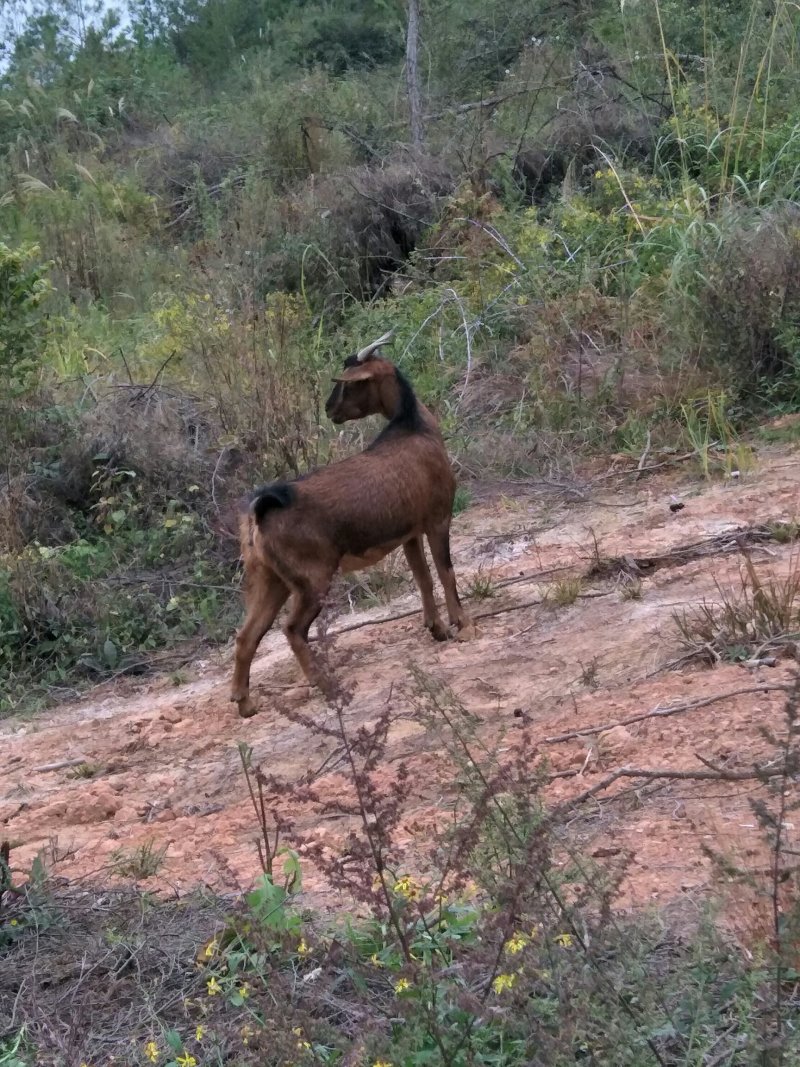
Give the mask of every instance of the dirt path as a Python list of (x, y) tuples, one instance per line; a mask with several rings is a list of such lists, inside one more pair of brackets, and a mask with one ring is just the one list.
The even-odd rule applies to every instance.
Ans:
[[(548, 795), (554, 802), (587, 790), (618, 766), (689, 769), (702, 767), (697, 754), (729, 769), (748, 769), (768, 750), (758, 726), (781, 727), (783, 694), (766, 688), (789, 679), (792, 661), (753, 670), (734, 665), (659, 670), (678, 653), (673, 612), (715, 595), (715, 582), (734, 583), (740, 567), (735, 552), (725, 550), (724, 535), (754, 524), (797, 519), (800, 453), (775, 450), (761, 454), (759, 469), (746, 480), (708, 486), (684, 472), (637, 484), (629, 477), (621, 489), (596, 489), (587, 500), (568, 504), (521, 491), (472, 508), (455, 521), (454, 557), (464, 589), (476, 575), (492, 580), (495, 596), (470, 603), (480, 622), (480, 637), (473, 642), (436, 644), (422, 631), (418, 614), (379, 625), (378, 620), (417, 605), (412, 594), (382, 609), (336, 621), (334, 668), (355, 685), (356, 697), (346, 713), (351, 724), (372, 722), (390, 699), (394, 717), (388, 749), (387, 775), (402, 756), (421, 784), (403, 822), (410, 867), (416, 843), (440, 818), (452, 774), (420, 728), (402, 715), (410, 663), (446, 682), (481, 722), (487, 741), (508, 728), (507, 745), (514, 745), (515, 708), (530, 720), (537, 740), (628, 718), (662, 706), (690, 702), (744, 689), (751, 690), (688, 712), (543, 746), (553, 771), (578, 773), (552, 782)], [(328, 713), (320, 699), (298, 684), (298, 669), (279, 631), (266, 640), (253, 672), (261, 713), (249, 721), (239, 720), (227, 698), (230, 649), (198, 668), (197, 680), (177, 688), (163, 681), (126, 693), (109, 690), (86, 703), (65, 707), (26, 722), (5, 721), (0, 731), (0, 836), (12, 840), (16, 865), (25, 867), (43, 847), (59, 855), (58, 871), (68, 877), (104, 871), (116, 850), (130, 851), (149, 840), (167, 852), (157, 881), (183, 891), (202, 883), (229, 889), (247, 885), (257, 872), (256, 828), (244, 786), (236, 742), (246, 740), (265, 769), (291, 780), (322, 766), (333, 745), (286, 718), (280, 708), (302, 709), (323, 719)], [(639, 791), (617, 805), (594, 803), (580, 826), (588, 853), (631, 852), (623, 896), (629, 904), (668, 903), (680, 896), (699, 902), (712, 872), (702, 846), (709, 843), (745, 862), (756, 863), (759, 850), (748, 800), (758, 784), (676, 781)], [(618, 579), (607, 574), (587, 579), (576, 602), (559, 608), (543, 596), (564, 575), (587, 572), (599, 557), (651, 557), (715, 537), (708, 555), (644, 571), (639, 599), (624, 599)], [(792, 546), (771, 542), (753, 549), (758, 566), (785, 574), (791, 565)], [(311, 827), (303, 812), (294, 813), (303, 829), (335, 842), (343, 828), (333, 817)], [(97, 769), (94, 778), (70, 778), (71, 769), (41, 770), (44, 765), (80, 758)], [(306, 885), (316, 902), (336, 907), (337, 895), (311, 871)], [(334, 767), (318, 778), (318, 789), (337, 789), (337, 771)], [(673, 493), (686, 504), (677, 514), (668, 508)], [(743, 911), (734, 923), (746, 930), (752, 919)]]

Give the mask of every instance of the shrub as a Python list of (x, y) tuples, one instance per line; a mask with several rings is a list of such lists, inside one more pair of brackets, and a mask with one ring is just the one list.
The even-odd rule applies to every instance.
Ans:
[(0, 241), (0, 374), (3, 384), (3, 400), (17, 400), (31, 389), (37, 378), (40, 367), (39, 355), (45, 333), (45, 324), (38, 307), (50, 288), (46, 277), (48, 266), (31, 262), (39, 259), (39, 249), (32, 245), (23, 245), (13, 249)]
[(706, 365), (719, 369), (745, 403), (762, 402), (794, 408), (800, 403), (800, 214), (794, 205), (785, 204), (761, 211), (733, 209), (689, 232), (686, 252), (677, 272), (684, 300), (679, 311), (685, 312), (684, 329), (678, 336), (692, 339)]

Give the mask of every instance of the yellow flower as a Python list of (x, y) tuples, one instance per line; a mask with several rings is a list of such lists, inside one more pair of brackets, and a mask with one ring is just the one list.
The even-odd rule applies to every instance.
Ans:
[(195, 1057), (187, 1053), (182, 1056), (176, 1057), (175, 1061), (178, 1067), (197, 1067), (197, 1061)]
[(204, 1029), (202, 1025), (199, 1025), (196, 1027), (195, 1038), (198, 1042), (202, 1041), (204, 1034)]
[(573, 946), (573, 938), (571, 934), (567, 932), (560, 934), (555, 939), (557, 944), (564, 948), (569, 948)]
[(393, 888), (396, 894), (402, 896), (411, 901), (419, 899), (421, 892), (420, 886), (409, 876), (405, 876), (396, 882)]
[(18, 925), (18, 921), (19, 920), (13, 919), (11, 920), (10, 921), (10, 925), (13, 927)]
[(392, 1063), (388, 1061), (378, 1060), (371, 1067), (393, 1067)]
[(405, 992), (411, 988), (411, 984), (408, 979), (400, 978), (395, 984), (395, 992), (398, 994)]
[(492, 987), (496, 994), (502, 994), (504, 991), (509, 990), (513, 987), (516, 981), (516, 975), (506, 974), (500, 974), (493, 980)]
[(248, 1025), (246, 1025), (242, 1028), (241, 1033), (242, 1042), (245, 1046), (249, 1044), (249, 1039), (254, 1035), (255, 1031), (253, 1028)]
[(222, 988), (215, 976), (207, 981), (207, 992), (209, 996), (213, 996), (222, 992)]
[[(204, 951), (204, 955), (207, 960), (212, 957), (218, 948), (219, 944), (218, 939), (214, 938), (213, 940), (209, 942)], [(178, 598), (174, 598), (175, 600), (180, 599)]]
[(308, 955), (311, 951), (304, 938), (301, 938), (296, 950), (299, 956), (304, 956)]
[(159, 1057), (159, 1050), (157, 1044), (152, 1040), (146, 1044), (144, 1048), (144, 1056), (152, 1063), (156, 1063)]
[(380, 968), (384, 966), (384, 964), (378, 957), (377, 953), (373, 953), (370, 958), (370, 962), (375, 966)]
[(245, 982), (239, 987), (237, 991), (240, 996), (245, 1000), (249, 995), (249, 983)]
[(505, 952), (512, 955), (521, 952), (528, 943), (528, 938), (523, 934), (519, 933), (515, 933), (508, 941), (505, 947)]
[(296, 1036), (302, 1036), (303, 1031), (301, 1027), (297, 1027), (293, 1028), (292, 1033)]
[(297, 1048), (302, 1051), (307, 1051), (311, 1049), (311, 1044), (306, 1040), (299, 1040), (297, 1043)]

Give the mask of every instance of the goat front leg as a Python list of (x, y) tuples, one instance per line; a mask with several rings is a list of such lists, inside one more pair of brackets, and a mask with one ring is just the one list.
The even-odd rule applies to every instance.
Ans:
[(262, 566), (257, 568), (247, 576), (245, 593), (246, 619), (236, 637), (235, 662), (230, 701), (238, 703), (240, 717), (251, 717), (257, 710), (250, 697), (250, 670), (253, 658), (260, 642), (271, 626), (289, 595), (289, 589), (276, 574)]
[(478, 635), (475, 625), (463, 609), (458, 593), (455, 575), (451, 558), (448, 525), (428, 532), (427, 536), (435, 566), (444, 591), (450, 625), (457, 627), (459, 640), (468, 640)]
[(294, 589), (290, 614), (284, 627), (284, 632), (305, 676), (311, 685), (318, 687), (327, 699), (331, 696), (333, 689), (331, 682), (315, 662), (308, 643), (308, 635), (311, 625), (321, 611), (324, 599), (327, 594), (332, 576), (330, 574), (325, 581), (306, 580), (297, 583)]
[(404, 553), (420, 593), (423, 607), (423, 620), (425, 626), (436, 640), (442, 641), (447, 639), (447, 631), (440, 616), (435, 602), (432, 578), (424, 554), (422, 538), (414, 538), (403, 545)]

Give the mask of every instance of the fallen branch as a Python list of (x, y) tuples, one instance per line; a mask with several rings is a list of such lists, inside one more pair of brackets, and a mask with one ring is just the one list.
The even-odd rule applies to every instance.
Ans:
[(777, 767), (755, 767), (750, 771), (700, 770), (687, 770), (635, 768), (620, 768), (576, 797), (569, 799), (555, 809), (553, 814), (565, 811), (577, 806), (608, 788), (621, 778), (638, 778), (644, 780), (657, 780), (661, 779), (707, 781), (727, 781), (731, 782), (760, 780), (777, 777), (786, 773), (786, 768), (782, 765)]
[(32, 773), (41, 773), (57, 771), (58, 770), (80, 766), (88, 762), (86, 757), (77, 757), (42, 765), (32, 768)]
[(641, 455), (637, 468), (637, 478), (641, 477), (645, 466), (646, 461), (650, 453), (651, 447), (651, 432), (648, 427), (645, 447)]
[(592, 479), (593, 482), (604, 481), (609, 479), (634, 475), (638, 478), (643, 473), (680, 463), (696, 457), (697, 453), (693, 450), (692, 452), (672, 457), (670, 459), (646, 466), (633, 468), (620, 471), (611, 471)]
[(791, 687), (786, 684), (766, 684), (746, 687), (722, 693), (695, 701), (663, 708), (659, 707), (626, 719), (599, 724), (543, 738), (538, 743), (543, 744), (556, 744), (586, 736), (597, 734), (619, 727), (626, 727), (648, 719), (665, 717), (698, 709), (737, 696), (775, 691), (788, 692)]
[[(405, 619), (421, 613), (421, 607), (417, 606), (390, 615), (367, 619), (337, 628), (330, 628), (329, 635), (334, 637), (370, 626), (381, 625)], [(575, 565), (549, 568), (529, 575), (517, 576), (496, 582), (496, 588), (504, 588), (517, 584), (535, 583), (552, 574), (575, 570)], [(476, 619), (489, 617), (543, 603), (540, 599), (502, 607), (492, 612), (486, 612), (475, 616)], [(578, 598), (592, 598), (611, 594), (606, 592), (581, 593)], [(318, 636), (309, 636), (309, 642), (318, 640)]]

